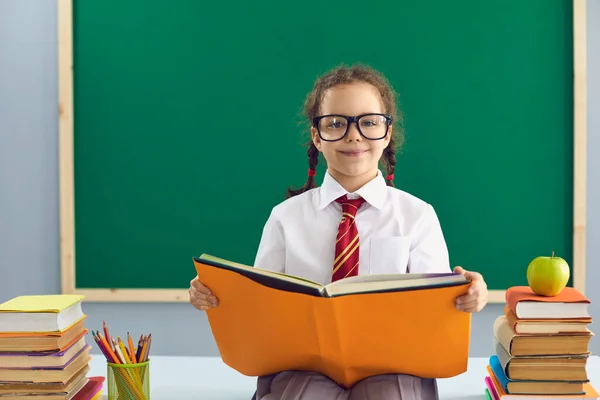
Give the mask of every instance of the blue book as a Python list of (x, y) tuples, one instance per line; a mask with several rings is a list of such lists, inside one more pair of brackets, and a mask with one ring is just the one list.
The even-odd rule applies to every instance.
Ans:
[(510, 380), (508, 379), (502, 366), (497, 355), (492, 355), (489, 360), (489, 363), (492, 370), (498, 381), (503, 388), (507, 393), (510, 393), (508, 389), (508, 384)]

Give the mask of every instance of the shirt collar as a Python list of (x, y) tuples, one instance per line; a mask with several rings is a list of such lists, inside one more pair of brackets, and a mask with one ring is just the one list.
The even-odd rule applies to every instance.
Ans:
[(363, 198), (371, 205), (379, 209), (383, 208), (387, 195), (387, 186), (383, 177), (382, 173), (378, 170), (377, 176), (355, 192), (350, 194), (329, 174), (329, 171), (326, 171), (323, 182), (320, 188), (320, 201), (318, 205), (319, 210), (323, 209), (338, 198), (344, 195), (349, 194), (349, 197), (354, 197), (359, 196)]

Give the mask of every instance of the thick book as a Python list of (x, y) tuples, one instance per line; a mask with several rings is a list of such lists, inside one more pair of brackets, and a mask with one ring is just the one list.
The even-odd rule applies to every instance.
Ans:
[(87, 375), (90, 370), (89, 364), (87, 364), (72, 377), (66, 380), (55, 382), (34, 382), (28, 381), (6, 382), (0, 382), (0, 395), (37, 395), (41, 396), (47, 394), (66, 395), (69, 393), (74, 393), (74, 388), (79, 387), (82, 380), (87, 380)]
[(91, 346), (87, 345), (63, 365), (58, 367), (34, 368), (30, 368), (26, 369), (22, 368), (15, 369), (7, 368), (0, 368), (0, 382), (18, 382), (22, 381), (35, 382), (61, 382), (69, 379), (76, 375), (84, 366), (88, 364), (91, 359), (89, 353)]
[(65, 350), (70, 347), (77, 341), (86, 335), (89, 329), (85, 328), (84, 322), (87, 317), (86, 315), (74, 324), (63, 331), (56, 332), (22, 333), (0, 333), (0, 352), (4, 353), (43, 352), (51, 353)]
[(23, 368), (39, 369), (53, 367), (59, 367), (64, 365), (86, 346), (86, 339), (83, 335), (79, 340), (75, 342), (66, 349), (62, 351), (46, 352), (0, 352), (0, 369), (6, 368), (10, 368), (14, 369)]
[(14, 298), (4, 303), (0, 304), (0, 332), (9, 332), (13, 333), (18, 332), (57, 332), (62, 331), (73, 324), (84, 316), (81, 304), (84, 296), (80, 295), (74, 295), (63, 294), (59, 295), (42, 295), (20, 296)]
[(505, 305), (504, 309), (504, 313), (509, 323), (512, 327), (515, 333), (524, 335), (528, 334), (533, 335), (557, 334), (587, 333), (589, 324), (592, 322), (592, 318), (572, 319), (533, 319), (517, 318), (509, 305)]
[(76, 400), (79, 393), (85, 388), (89, 381), (88, 377), (84, 377), (78, 380), (73, 387), (69, 391), (59, 392), (37, 393), (24, 392), (0, 394), (0, 400)]
[(513, 380), (541, 380), (564, 381), (579, 381), (583, 382), (588, 381), (587, 371), (586, 367), (589, 354), (581, 355), (567, 355), (529, 356), (511, 357), (507, 351), (498, 341), (494, 339), (495, 351), (496, 355), (506, 377)]
[(584, 333), (574, 333), (567, 335), (563, 334), (557, 335), (524, 335), (516, 334), (505, 315), (501, 315), (494, 320), (493, 329), (494, 339), (500, 343), (511, 357), (553, 355), (584, 355), (589, 353), (588, 346), (593, 333), (589, 330)]
[(444, 378), (459, 375), (467, 370), (471, 315), (455, 309), (455, 298), (467, 292), (470, 282), (459, 274), (415, 274), (373, 275), (348, 278), (324, 286), (301, 278), (248, 266), (207, 255), (193, 258), (198, 277), (219, 298), (219, 306), (206, 311), (223, 362), (246, 376), (261, 376), (285, 370), (308, 370), (324, 374), (343, 386), (349, 387), (364, 378), (378, 374), (399, 373), (432, 378)]

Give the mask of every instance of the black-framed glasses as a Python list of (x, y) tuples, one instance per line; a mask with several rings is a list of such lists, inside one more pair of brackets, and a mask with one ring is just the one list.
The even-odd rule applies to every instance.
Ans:
[(320, 138), (325, 141), (339, 141), (347, 135), (351, 123), (355, 122), (359, 132), (364, 138), (371, 140), (379, 140), (384, 138), (388, 132), (388, 128), (392, 122), (392, 116), (387, 114), (372, 113), (355, 116), (349, 116), (333, 114), (318, 116), (313, 119), (313, 126), (316, 127)]

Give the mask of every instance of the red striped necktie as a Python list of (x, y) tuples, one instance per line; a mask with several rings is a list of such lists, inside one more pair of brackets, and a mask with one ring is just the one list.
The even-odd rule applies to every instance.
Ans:
[(365, 201), (364, 198), (350, 199), (345, 195), (335, 200), (342, 205), (342, 214), (341, 221), (338, 228), (338, 232), (336, 240), (335, 253), (332, 282), (334, 281), (358, 274), (359, 250), (359, 240), (357, 227), (355, 221), (355, 215), (359, 208)]

